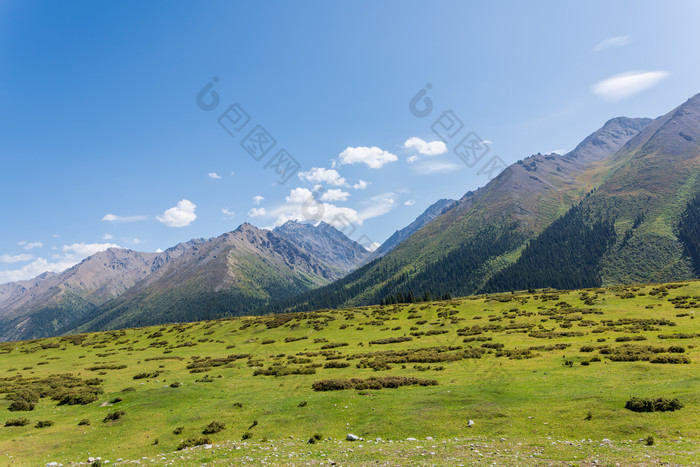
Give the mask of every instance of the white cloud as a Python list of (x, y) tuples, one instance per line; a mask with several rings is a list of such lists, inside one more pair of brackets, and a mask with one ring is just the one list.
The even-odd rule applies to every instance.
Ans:
[(164, 251), (160, 248), (159, 248), (155, 250), (155, 253), (161, 253)]
[(419, 157), (415, 155), (414, 155), (407, 157), (407, 161), (410, 165), (411, 164), (419, 160)]
[(223, 178), (215, 172), (211, 172), (207, 174), (210, 179), (212, 179), (217, 180)]
[(363, 221), (371, 218), (378, 217), (387, 213), (396, 206), (395, 193), (386, 193), (372, 197), (369, 202), (365, 203), (368, 207), (360, 211), (358, 214), (359, 219)]
[(267, 213), (265, 207), (260, 207), (262, 208), (254, 208), (249, 211), (248, 214), (251, 217), (261, 217), (266, 215)]
[(123, 239), (124, 243), (136, 245), (139, 245), (145, 242), (137, 237), (128, 237)]
[(76, 263), (83, 259), (92, 255), (98, 252), (106, 250), (110, 248), (120, 248), (119, 245), (111, 243), (75, 243), (71, 245), (64, 245), (63, 248), (64, 253), (68, 253), (72, 257), (79, 258)]
[(378, 248), (382, 245), (381, 244), (377, 242), (373, 242), (370, 244), (365, 246), (365, 247), (368, 251), (373, 252)]
[(330, 224), (349, 235), (357, 226), (361, 226), (365, 220), (385, 214), (395, 205), (393, 192), (376, 196), (364, 203), (367, 207), (359, 211), (350, 207), (339, 206), (322, 200), (323, 195), (314, 194), (310, 189), (298, 187), (291, 190), (284, 203), (259, 215), (275, 219), (270, 227), (279, 226), (290, 220), (302, 222), (318, 222), (322, 221)]
[(411, 137), (405, 141), (403, 147), (407, 149), (413, 149), (422, 155), (432, 156), (444, 154), (447, 152), (447, 145), (442, 141), (433, 141), (429, 142), (417, 137)]
[(255, 205), (260, 205), (263, 200), (264, 202), (264, 197), (259, 195), (253, 197), (253, 201)]
[(365, 181), (360, 179), (358, 182), (359, 183), (354, 184), (353, 187), (356, 190), (363, 190), (367, 187), (369, 183)]
[(455, 170), (459, 170), (462, 166), (458, 164), (452, 162), (442, 161), (427, 161), (414, 165), (414, 172), (420, 175), (427, 175), (436, 173), (440, 173), (451, 172)]
[(234, 171), (233, 171), (229, 174), (232, 176), (234, 176), (236, 172)]
[(411, 206), (416, 204), (415, 200), (409, 200), (404, 203), (405, 206)]
[(196, 205), (187, 199), (183, 199), (177, 203), (177, 206), (166, 210), (162, 216), (157, 216), (158, 221), (170, 227), (186, 227), (196, 220), (197, 216), (195, 213)]
[(87, 257), (110, 248), (119, 248), (119, 245), (108, 243), (99, 244), (97, 243), (74, 243), (76, 244), (62, 246), (63, 254), (58, 254), (52, 255), (53, 262), (41, 257), (40, 257), (19, 269), (0, 271), (0, 284), (3, 283), (31, 279), (45, 272), (62, 272), (78, 263)]
[(324, 193), (321, 197), (321, 201), (345, 201), (349, 198), (350, 193), (343, 191), (340, 189), (330, 189)]
[(102, 221), (109, 222), (115, 222), (124, 223), (141, 221), (147, 219), (147, 216), (138, 215), (136, 216), (118, 216), (110, 213), (106, 215), (102, 218)]
[(31, 250), (35, 248), (42, 248), (44, 243), (40, 242), (29, 242), (23, 241), (18, 244), (18, 245), (23, 246), (25, 250)]
[(378, 169), (389, 163), (398, 160), (397, 156), (393, 154), (376, 147), (347, 147), (339, 156), (340, 165), (348, 164), (365, 163), (369, 168)]
[(663, 71), (654, 71), (650, 72), (628, 72), (616, 75), (595, 84), (593, 88), (593, 92), (604, 99), (611, 101), (617, 101), (627, 98), (644, 91), (656, 85), (664, 79), (668, 77), (670, 73)]
[(12, 255), (4, 254), (0, 256), (0, 263), (11, 263), (31, 261), (35, 257), (30, 254), (26, 254)]
[(107, 234), (103, 234), (102, 239), (104, 240), (108, 240), (113, 239), (113, 235), (111, 234), (105, 233)]
[(593, 49), (594, 53), (605, 49), (612, 48), (621, 47), (630, 43), (631, 41), (630, 36), (616, 36), (604, 40), (597, 44)]
[(336, 186), (347, 186), (347, 181), (335, 170), (315, 167), (307, 172), (300, 172), (298, 175), (301, 180), (305, 180), (314, 183), (324, 183)]
[(227, 208), (223, 208), (221, 212), (227, 217), (233, 217), (235, 216), (235, 212), (230, 210)]

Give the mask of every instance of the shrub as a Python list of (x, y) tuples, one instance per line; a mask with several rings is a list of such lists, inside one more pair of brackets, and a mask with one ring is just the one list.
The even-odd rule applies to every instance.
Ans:
[(17, 418), (15, 419), (10, 419), (6, 421), (4, 426), (6, 427), (17, 426), (25, 426), (29, 424), (30, 423), (29, 419), (25, 418)]
[(177, 388), (181, 386), (183, 384), (179, 382), (174, 382), (170, 384), (170, 387), (173, 388)]
[(41, 420), (40, 422), (39, 420), (35, 426), (35, 428), (40, 428), (49, 427), (54, 425), (54, 422), (50, 420)]
[(116, 403), (122, 402), (124, 400), (120, 397), (117, 397), (113, 399), (109, 402), (113, 404)]
[(190, 447), (193, 447), (207, 444), (211, 444), (210, 438), (205, 437), (201, 437), (197, 438), (189, 438), (185, 440), (181, 441), (176, 450), (181, 450), (186, 449)]
[(673, 399), (661, 398), (654, 399), (633, 397), (626, 402), (625, 407), (626, 409), (637, 412), (673, 411), (679, 410), (685, 406), (676, 398)]
[(88, 419), (82, 419), (78, 422), (78, 426), (81, 426), (90, 425), (90, 420)]
[(184, 427), (180, 426), (181, 427), (177, 427), (173, 430), (173, 434), (175, 435), (178, 435), (182, 433), (184, 431)]
[(212, 434), (217, 433), (225, 429), (225, 424), (217, 421), (212, 421), (202, 432), (202, 434)]
[(252, 433), (248, 432), (247, 432), (242, 435), (242, 440), (247, 440), (252, 438)]
[(586, 417), (583, 419), (588, 420), (592, 420), (593, 416), (591, 411), (590, 409), (587, 413)]
[(85, 405), (94, 402), (98, 399), (98, 395), (93, 392), (82, 391), (80, 392), (76, 392), (66, 393), (60, 396), (58, 405)]
[(651, 435), (649, 435), (645, 440), (646, 445), (650, 446), (654, 444), (654, 437)]
[(396, 388), (409, 385), (432, 386), (438, 384), (436, 380), (432, 380), (412, 377), (390, 376), (385, 377), (371, 377), (367, 379), (354, 378), (349, 380), (337, 379), (330, 379), (317, 381), (312, 384), (312, 389), (316, 391), (330, 391), (337, 390), (356, 389), (360, 390), (369, 389)]
[(324, 368), (328, 369), (329, 368), (346, 368), (350, 366), (350, 364), (346, 362), (332, 361), (330, 361), (325, 363)]
[(369, 344), (387, 344), (405, 342), (414, 340), (412, 339), (414, 338), (407, 336), (400, 336), (398, 337), (392, 337), (374, 340), (370, 341)]
[(298, 405), (298, 407), (303, 407), (307, 406), (308, 402), (306, 401), (301, 401)]
[(580, 352), (593, 352), (595, 349), (595, 347), (589, 345), (585, 345), (580, 347)]
[(125, 411), (121, 410), (120, 410), (107, 414), (103, 420), (103, 422), (115, 421), (120, 419), (121, 418), (125, 415)]
[(30, 402), (26, 400), (17, 400), (12, 402), (8, 408), (8, 410), (13, 411), (32, 411), (35, 407), (34, 403)]

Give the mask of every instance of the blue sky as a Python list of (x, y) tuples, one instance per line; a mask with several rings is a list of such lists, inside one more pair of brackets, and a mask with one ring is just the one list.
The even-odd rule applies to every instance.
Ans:
[[(700, 91), (699, 29), (700, 5), (696, 2), (456, 2), (442, 1), (270, 2), (51, 2), (3, 0), (0, 4), (0, 186), (2, 225), (0, 232), (0, 282), (30, 278), (46, 270), (58, 271), (103, 248), (114, 245), (144, 251), (163, 249), (191, 238), (216, 236), (246, 222), (268, 228), (289, 219), (331, 221), (361, 243), (380, 243), (440, 198), (456, 198), (489, 182), (489, 172), (481, 169), (492, 160), (509, 164), (537, 152), (567, 151), (613, 116), (659, 116)], [(409, 111), (409, 101), (428, 84), (432, 112), (420, 117)], [(276, 143), (268, 152), (251, 154), (242, 146), (259, 136), (261, 126)], [(462, 131), (443, 143), (431, 127), (446, 128), (444, 114), (460, 120)], [(282, 148), (298, 165), (298, 171), (274, 172)], [(236, 103), (240, 118), (225, 129), (218, 121)], [(465, 163), (455, 152), (465, 135), (472, 158)], [(219, 98), (217, 107), (210, 91), (196, 97), (209, 82)]]

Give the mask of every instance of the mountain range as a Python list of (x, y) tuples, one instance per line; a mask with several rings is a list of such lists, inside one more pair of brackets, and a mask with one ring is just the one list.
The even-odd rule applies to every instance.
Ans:
[(569, 289), (604, 285), (682, 280), (699, 277), (700, 266), (700, 94), (668, 113), (655, 119), (618, 117), (611, 119), (567, 154), (535, 154), (510, 166), (483, 187), (466, 193), (460, 200), (439, 200), (408, 226), (397, 231), (372, 254), (328, 224), (309, 225), (291, 221), (269, 232), (245, 223), (232, 232), (208, 240), (196, 239), (157, 254), (114, 249), (101, 252), (60, 274), (46, 273), (32, 280), (0, 285), (0, 340), (25, 339), (59, 334), (240, 315), (305, 310), (412, 300), (424, 298), (549, 287)]

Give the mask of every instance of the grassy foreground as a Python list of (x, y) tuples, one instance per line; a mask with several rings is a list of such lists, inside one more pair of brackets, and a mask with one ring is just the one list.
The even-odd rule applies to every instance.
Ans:
[[(690, 466), (700, 460), (700, 349), (700, 322), (693, 316), (700, 305), (700, 281), (674, 284), (567, 291), (506, 294), (404, 305), (394, 305), (170, 325), (0, 344), (0, 450), (0, 465), (32, 465), (85, 463), (100, 456), (101, 462), (187, 465), (216, 464), (283, 465), (374, 464), (471, 465), (477, 463), (508, 465), (591, 464), (649, 465), (665, 462)], [(630, 397), (677, 399), (684, 407), (674, 411), (637, 412), (624, 408)], [(29, 419), (25, 426), (5, 426), (9, 420)], [(363, 439), (347, 442), (349, 432)], [(203, 445), (180, 450), (187, 443)]]

